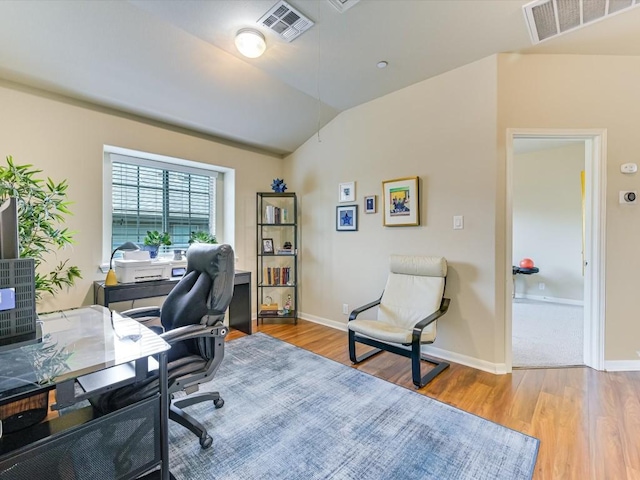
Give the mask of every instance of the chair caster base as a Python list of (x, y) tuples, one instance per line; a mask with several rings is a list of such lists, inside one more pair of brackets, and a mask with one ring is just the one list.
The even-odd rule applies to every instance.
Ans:
[(206, 449), (210, 448), (213, 442), (213, 440), (211, 436), (207, 434), (199, 439), (199, 442), (202, 449)]

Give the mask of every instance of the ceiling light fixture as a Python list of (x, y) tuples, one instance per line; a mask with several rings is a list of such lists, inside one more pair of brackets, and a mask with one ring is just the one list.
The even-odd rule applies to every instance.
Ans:
[(245, 28), (238, 31), (236, 35), (235, 42), (236, 47), (241, 54), (249, 58), (256, 58), (262, 55), (266, 49), (266, 42), (264, 37), (261, 32), (250, 28)]
[(380, 69), (386, 68), (388, 66), (388, 62), (386, 61), (381, 61), (377, 63), (377, 67)]

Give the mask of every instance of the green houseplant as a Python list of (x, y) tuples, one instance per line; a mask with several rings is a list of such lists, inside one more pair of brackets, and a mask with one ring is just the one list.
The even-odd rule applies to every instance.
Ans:
[(195, 231), (191, 232), (190, 237), (188, 242), (189, 244), (196, 243), (203, 243), (216, 244), (218, 243), (216, 237), (207, 231), (202, 230), (200, 231)]
[(45, 259), (73, 243), (73, 233), (64, 227), (66, 215), (71, 215), (68, 206), (72, 203), (67, 200), (67, 180), (56, 183), (50, 178), (42, 179), (38, 177), (42, 170), (33, 169), (33, 165), (15, 165), (12, 156), (7, 156), (5, 166), (0, 166), (0, 200), (4, 202), (9, 196), (17, 199), (19, 223), (18, 228), (20, 258), (33, 258), (36, 266), (35, 283), (36, 297), (39, 301), (43, 293), (54, 294), (63, 288), (72, 286), (77, 278), (82, 278), (78, 266), (69, 265), (69, 259), (60, 261), (50, 272), (43, 271)]
[(172, 244), (169, 233), (165, 232), (160, 233), (159, 231), (156, 230), (152, 231), (147, 231), (147, 233), (143, 240), (143, 242), (146, 248), (150, 253), (151, 258), (155, 258), (157, 256), (159, 247), (163, 245), (168, 246)]

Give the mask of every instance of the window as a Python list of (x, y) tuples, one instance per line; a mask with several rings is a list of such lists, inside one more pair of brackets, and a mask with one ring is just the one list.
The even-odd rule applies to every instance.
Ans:
[(170, 233), (172, 245), (164, 250), (179, 249), (187, 249), (190, 232), (203, 230), (216, 235), (216, 180), (219, 172), (206, 169), (110, 153), (107, 157), (110, 165), (111, 189), (111, 250), (128, 241), (142, 244), (147, 231), (152, 230)]

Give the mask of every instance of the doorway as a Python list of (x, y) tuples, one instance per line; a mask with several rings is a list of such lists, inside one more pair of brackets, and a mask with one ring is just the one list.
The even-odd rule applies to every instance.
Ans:
[[(601, 370), (603, 363), (603, 254), (604, 194), (605, 130), (508, 130), (507, 139), (506, 199), (507, 213), (507, 259), (508, 270), (506, 313), (506, 360), (508, 371), (513, 366), (549, 367), (582, 364)], [(518, 266), (521, 259), (533, 257), (536, 269), (514, 274), (513, 266)], [(560, 164), (555, 157), (564, 153), (573, 155), (571, 160)], [(580, 169), (584, 172), (581, 180)]]

